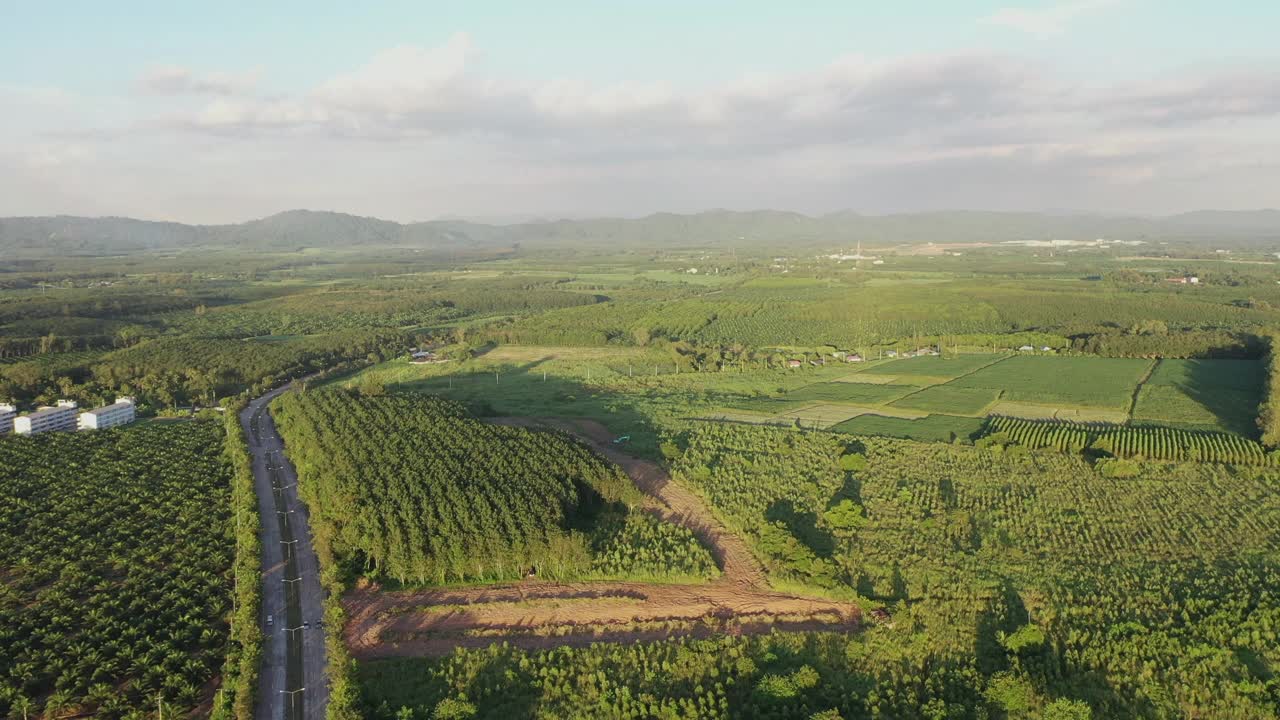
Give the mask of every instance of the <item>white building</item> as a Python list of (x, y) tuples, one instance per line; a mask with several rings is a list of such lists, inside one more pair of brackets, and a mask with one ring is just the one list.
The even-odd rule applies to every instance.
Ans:
[(0, 435), (10, 433), (13, 429), (14, 423), (14, 419), (16, 415), (16, 408), (10, 404), (0, 404)]
[(77, 426), (77, 406), (74, 401), (66, 400), (58, 400), (56, 406), (44, 406), (31, 413), (17, 417), (14, 421), (14, 431), (18, 434), (32, 434), (53, 431), (68, 431), (75, 430)]
[(114, 404), (98, 408), (84, 412), (79, 414), (79, 430), (104, 429), (130, 423), (135, 419), (135, 402), (133, 397), (117, 397)]

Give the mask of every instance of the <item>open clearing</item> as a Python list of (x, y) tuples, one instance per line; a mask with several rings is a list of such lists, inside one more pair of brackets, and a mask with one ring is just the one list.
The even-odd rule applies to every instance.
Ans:
[(645, 509), (665, 520), (688, 528), (710, 549), (722, 571), (721, 577), (709, 584), (689, 585), (606, 582), (553, 583), (534, 580), (482, 587), (394, 592), (362, 587), (347, 594), (343, 601), (349, 619), (343, 634), (356, 659), (448, 654), (457, 646), (481, 646), (500, 638), (524, 646), (538, 647), (602, 640), (630, 640), (651, 635), (670, 636), (673, 623), (696, 622), (705, 629), (731, 623), (737, 632), (765, 631), (780, 623), (815, 624), (831, 629), (857, 627), (861, 611), (851, 603), (803, 597), (767, 589), (763, 569), (743, 540), (723, 527), (700, 498), (677, 483), (657, 464), (619, 451), (609, 430), (596, 421), (543, 418), (501, 418), (497, 422), (569, 432), (624, 469), (650, 500)]

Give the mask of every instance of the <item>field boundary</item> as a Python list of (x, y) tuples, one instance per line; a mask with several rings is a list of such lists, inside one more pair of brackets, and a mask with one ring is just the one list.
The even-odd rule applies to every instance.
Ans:
[(1132, 422), (1135, 416), (1137, 407), (1142, 390), (1154, 374), (1163, 361), (1163, 358), (1155, 358), (1138, 381), (1133, 391), (1130, 404), (1128, 411), (1128, 420), (1125, 422)]
[[(967, 372), (949, 379), (944, 382), (931, 385), (926, 385), (895, 399), (891, 400), (887, 404), (896, 403), (911, 397), (928, 389), (945, 386), (951, 383), (985, 369), (1012, 356), (1008, 355), (1001, 355), (992, 361), (977, 367)], [(968, 417), (983, 417), (989, 414), (989, 409), (1000, 402), (1005, 390), (1000, 389), (995, 400), (984, 406), (977, 415), (969, 415), (961, 413), (955, 414)]]

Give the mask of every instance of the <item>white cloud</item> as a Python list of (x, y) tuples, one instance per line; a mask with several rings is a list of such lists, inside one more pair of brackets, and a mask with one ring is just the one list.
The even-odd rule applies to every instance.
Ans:
[(240, 74), (221, 72), (199, 74), (186, 67), (174, 65), (158, 65), (150, 68), (138, 79), (138, 86), (145, 92), (160, 95), (239, 95), (251, 93), (257, 85), (260, 71), (256, 70)]
[[(1044, 64), (1009, 55), (969, 53), (874, 59), (854, 54), (808, 70), (731, 78), (702, 87), (688, 87), (675, 78), (650, 82), (597, 83), (571, 78), (520, 80), (481, 73), (471, 37), (459, 33), (438, 47), (397, 46), (356, 67), (293, 93), (273, 96), (256, 89), (255, 78), (174, 68), (150, 73), (152, 90), (166, 95), (140, 104), (134, 96), (116, 104), (128, 112), (114, 130), (91, 124), (100, 113), (48, 111), (35, 101), (19, 103), (0, 123), (0, 153), (15, 152), (47, 188), (57, 178), (84, 197), (96, 183), (113, 185), (117, 197), (135, 197), (140, 205), (182, 190), (181, 206), (197, 207), (202, 193), (223, 198), (218, 208), (245, 207), (233, 220), (271, 207), (326, 206), (406, 219), (448, 213), (635, 212), (720, 206), (781, 206), (810, 211), (855, 206), (870, 210), (951, 206), (998, 207), (1093, 206), (1130, 202), (1129, 209), (1150, 209), (1199, 189), (1207, 199), (1194, 204), (1274, 204), (1260, 178), (1280, 159), (1280, 67), (1257, 62), (1223, 69), (1081, 87)], [(49, 136), (49, 117), (75, 118), (81, 132)], [(31, 98), (58, 98), (44, 90)]]
[(1081, 17), (1098, 12), (1119, 4), (1120, 0), (1070, 0), (1040, 8), (1013, 7), (1000, 9), (991, 15), (983, 18), (982, 22), (1037, 35), (1052, 35), (1064, 32), (1071, 23)]

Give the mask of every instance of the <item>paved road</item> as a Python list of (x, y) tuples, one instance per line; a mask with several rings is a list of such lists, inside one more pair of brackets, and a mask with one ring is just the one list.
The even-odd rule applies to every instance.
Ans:
[[(264, 643), (259, 696), (255, 716), (259, 720), (324, 720), (328, 697), (324, 635), (320, 624), (323, 614), (323, 591), (319, 582), (318, 564), (312, 545), (306, 507), (298, 500), (295, 470), (283, 455), (283, 446), (266, 405), (286, 389), (285, 385), (254, 400), (241, 412), (240, 420), (252, 454), (255, 485), (261, 519)], [(266, 625), (268, 614), (273, 623)]]

